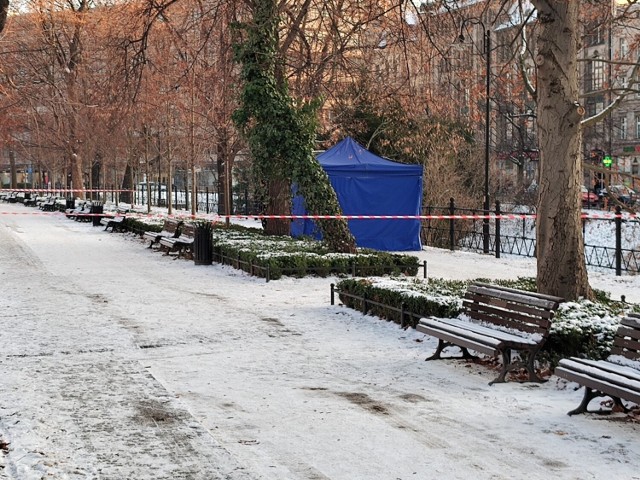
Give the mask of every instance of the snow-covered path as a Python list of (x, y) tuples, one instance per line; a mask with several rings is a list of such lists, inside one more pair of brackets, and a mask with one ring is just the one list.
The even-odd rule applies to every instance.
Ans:
[[(197, 266), (186, 260), (174, 260), (149, 250), (141, 240), (72, 221), (59, 214), (27, 215), (22, 205), (0, 204), (0, 478), (14, 479), (318, 479), (563, 479), (640, 478), (640, 448), (637, 425), (617, 417), (567, 416), (566, 412), (576, 406), (582, 395), (553, 377), (545, 384), (486, 385), (495, 374), (486, 367), (458, 362), (423, 362), (436, 343), (421, 334), (329, 303), (329, 284), (336, 279), (285, 279), (268, 282), (219, 265)], [(480, 255), (426, 251), (430, 276), (517, 276), (533, 269), (531, 261), (497, 261)], [(626, 294), (637, 291), (634, 278), (618, 281)]]

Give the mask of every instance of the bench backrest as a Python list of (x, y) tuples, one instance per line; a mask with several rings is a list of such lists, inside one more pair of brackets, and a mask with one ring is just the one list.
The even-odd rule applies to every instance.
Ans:
[(182, 222), (178, 220), (170, 219), (166, 219), (163, 224), (162, 231), (168, 233), (175, 235), (177, 234), (179, 229), (182, 224)]
[(181, 237), (190, 238), (194, 238), (195, 234), (195, 226), (191, 223), (184, 223), (181, 228), (180, 238)]
[(640, 359), (640, 314), (632, 313), (622, 319), (614, 337), (614, 344), (611, 353), (613, 355), (619, 355), (629, 359), (638, 360)]
[(463, 305), (468, 316), (477, 321), (490, 323), (506, 329), (540, 335), (547, 337), (553, 316), (559, 305), (564, 300), (561, 298), (476, 282), (469, 285), (463, 300)]

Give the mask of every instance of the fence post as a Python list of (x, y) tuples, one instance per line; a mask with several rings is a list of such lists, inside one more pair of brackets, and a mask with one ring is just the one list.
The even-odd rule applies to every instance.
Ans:
[(366, 315), (368, 310), (367, 307), (367, 297), (366, 293), (367, 292), (363, 293), (363, 298), (362, 296), (363, 302), (363, 314)]
[(501, 231), (501, 223), (500, 216), (501, 212), (500, 207), (500, 202), (496, 200), (495, 205), (496, 210), (495, 211), (496, 215), (495, 224), (495, 257), (500, 259), (501, 249), (500, 239)]
[(210, 213), (209, 204), (209, 188), (207, 185), (206, 190), (206, 214), (208, 214)]
[[(449, 222), (449, 236), (450, 250), (455, 251), (455, 228), (454, 219), (450, 217)], [(449, 212), (451, 216), (455, 215), (455, 206), (454, 199), (450, 198)]]
[(351, 265), (352, 270), (351, 273), (352, 277), (356, 277), (356, 264), (355, 260), (354, 260)]
[(426, 281), (427, 277), (427, 262), (425, 259), (423, 262), (423, 268), (424, 270), (423, 277)]
[(400, 324), (401, 328), (405, 328), (406, 327), (405, 316), (405, 303), (403, 302), (401, 302), (400, 309)]
[(335, 285), (336, 284), (332, 283), (330, 285), (330, 303), (332, 306), (335, 304), (335, 300), (334, 293)]
[(622, 223), (621, 210), (621, 206), (616, 206), (615, 211), (616, 212), (615, 219), (615, 260), (616, 276), (621, 276), (622, 272), (622, 252), (621, 229)]

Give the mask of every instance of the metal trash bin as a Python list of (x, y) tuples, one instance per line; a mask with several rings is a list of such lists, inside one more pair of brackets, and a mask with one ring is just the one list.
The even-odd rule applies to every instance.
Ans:
[(95, 226), (101, 226), (100, 221), (102, 217), (104, 206), (102, 202), (96, 202), (94, 201), (91, 206), (91, 212), (90, 210), (92, 221), (92, 225)]
[(213, 245), (211, 224), (204, 226), (199, 225), (194, 230), (193, 257), (195, 265), (212, 265), (212, 255)]

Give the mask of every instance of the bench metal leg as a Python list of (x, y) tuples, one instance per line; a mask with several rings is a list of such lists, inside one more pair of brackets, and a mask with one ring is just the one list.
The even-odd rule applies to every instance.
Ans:
[(511, 362), (511, 349), (506, 349), (501, 352), (502, 356), (502, 368), (499, 375), (493, 381), (489, 382), (489, 385), (493, 385), (495, 383), (505, 383), (505, 378), (507, 373), (511, 370), (513, 366)]
[(596, 410), (592, 411), (588, 410), (588, 406), (593, 399), (599, 397), (604, 397), (609, 396), (613, 401), (615, 406), (618, 406), (623, 412), (628, 413), (629, 409), (625, 406), (619, 397), (609, 395), (589, 387), (585, 387), (585, 392), (582, 400), (580, 404), (576, 409), (572, 410), (567, 413), (570, 416), (577, 414), (587, 413), (606, 414), (610, 414), (613, 410)]
[(425, 361), (440, 359), (444, 359), (441, 355), (442, 351), (447, 347), (454, 346), (460, 348), (462, 355), (461, 357), (445, 357), (449, 358), (476, 359), (478, 357), (471, 355), (466, 347), (459, 347), (453, 343), (447, 342), (439, 338), (439, 342), (436, 350), (433, 355), (425, 359)]
[(539, 377), (535, 371), (535, 361), (536, 355), (539, 349), (529, 352), (523, 352), (522, 355), (526, 355), (526, 361), (522, 361), (512, 362), (511, 358), (512, 354), (511, 349), (507, 349), (501, 352), (502, 358), (502, 368), (500, 373), (497, 378), (490, 382), (489, 385), (496, 383), (505, 383), (507, 373), (523, 368), (527, 370), (529, 376), (528, 381), (538, 383), (543, 383), (547, 381)]

